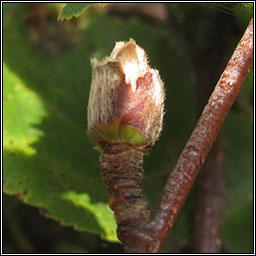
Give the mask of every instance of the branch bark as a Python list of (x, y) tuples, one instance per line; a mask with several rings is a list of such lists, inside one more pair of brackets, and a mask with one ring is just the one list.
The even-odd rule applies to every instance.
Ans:
[(174, 223), (193, 184), (208, 154), (224, 121), (226, 116), (229, 111), (239, 92), (241, 87), (244, 82), (253, 63), (253, 20), (251, 20), (245, 32), (228, 63), (205, 107), (202, 114), (177, 163), (173, 171), (169, 177), (161, 198), (159, 203), (153, 211), (151, 215), (150, 221), (146, 224), (124, 230), (119, 229), (118, 233), (122, 241), (126, 241), (125, 248), (126, 252), (146, 253), (156, 253), (160, 251), (162, 247), (166, 237)]

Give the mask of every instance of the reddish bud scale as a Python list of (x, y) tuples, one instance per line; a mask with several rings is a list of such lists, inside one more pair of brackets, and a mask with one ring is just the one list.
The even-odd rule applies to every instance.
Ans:
[(162, 128), (162, 124), (164, 103), (164, 95), (163, 84), (160, 78), (158, 71), (150, 68), (147, 63), (147, 59), (144, 50), (137, 45), (133, 39), (126, 43), (122, 42), (117, 43), (110, 56), (101, 61), (92, 58), (93, 76), (88, 107), (88, 127), (89, 135), (97, 145), (102, 141), (113, 142), (117, 141), (146, 146), (153, 145), (158, 138)]

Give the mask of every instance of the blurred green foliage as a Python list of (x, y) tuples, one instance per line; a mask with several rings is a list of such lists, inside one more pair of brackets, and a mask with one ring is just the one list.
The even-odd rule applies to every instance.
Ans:
[[(86, 9), (92, 6), (92, 3), (67, 3), (61, 11), (58, 16), (58, 21), (61, 22), (65, 20), (70, 20), (71, 18), (80, 16)], [(107, 5), (106, 3), (98, 3), (99, 8), (100, 7), (103, 7)]]
[(69, 20), (74, 17), (77, 17), (84, 11), (92, 5), (92, 3), (69, 3), (65, 5), (65, 6), (59, 14), (58, 17), (58, 21)]
[[(80, 232), (72, 231), (64, 236), (61, 235), (67, 227), (60, 230), (56, 244), (43, 252), (98, 252), (94, 241), (100, 236), (108, 241), (118, 242), (115, 234), (116, 226), (111, 209), (109, 209), (105, 187), (100, 176), (99, 155), (94, 149), (86, 133), (86, 111), (91, 78), (90, 57), (102, 58), (110, 53), (116, 41), (126, 41), (133, 37), (138, 44), (145, 49), (149, 57), (151, 66), (158, 68), (166, 89), (166, 111), (162, 136), (145, 160), (144, 192), (152, 207), (159, 198), (166, 179), (169, 174), (194, 127), (196, 120), (196, 87), (187, 61), (177, 48), (176, 34), (168, 24), (161, 24), (136, 17), (123, 18), (99, 11), (94, 8), (88, 8), (82, 16), (59, 26), (57, 20), (60, 4), (4, 3), (3, 46), (3, 151), (4, 155), (3, 188), (6, 194), (15, 196), (27, 204), (37, 207), (43, 215), (58, 221), (64, 226), (73, 226), (76, 230), (84, 231), (83, 242), (70, 238)], [(224, 126), (225, 178), (227, 189), (227, 200), (222, 228), (223, 247), (230, 252), (253, 252), (253, 217), (252, 130), (252, 71), (239, 97), (236, 106), (230, 113)], [(26, 221), (20, 218), (18, 209), (23, 209), (21, 202), (6, 196), (4, 205), (5, 211), (4, 217), (13, 212), (11, 219), (7, 219), (5, 231), (10, 233), (17, 232), (26, 233), (27, 241), (20, 241), (21, 235), (8, 235), (3, 245), (5, 252), (26, 253), (36, 251), (32, 236), (41, 230), (40, 217), (33, 213), (33, 232), (26, 232)], [(209, 7), (204, 5), (190, 4), (169, 4), (169, 8), (175, 13), (180, 20), (184, 35), (192, 51), (196, 51), (194, 44), (201, 14)], [(181, 248), (189, 243), (191, 220), (192, 198), (191, 194), (171, 234), (177, 239), (177, 246)], [(244, 29), (244, 17), (234, 15), (234, 26), (240, 27), (241, 32), (229, 38), (232, 52)], [(49, 227), (53, 225), (50, 219), (43, 224)], [(21, 222), (15, 229), (11, 223)], [(45, 226), (43, 234), (48, 235)], [(75, 16), (79, 15), (85, 4)], [(24, 208), (28, 213), (30, 208)], [(212, 10), (218, 12), (217, 8)]]

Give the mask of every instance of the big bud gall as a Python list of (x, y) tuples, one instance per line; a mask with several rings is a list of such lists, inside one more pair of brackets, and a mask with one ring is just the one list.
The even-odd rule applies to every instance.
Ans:
[(88, 108), (88, 129), (89, 135), (97, 146), (101, 148), (104, 142), (111, 143), (121, 143), (123, 142), (137, 146), (152, 146), (158, 138), (162, 128), (162, 123), (164, 111), (164, 92), (163, 83), (157, 70), (150, 67), (144, 50), (136, 44), (136, 42), (131, 38), (129, 42), (117, 42), (111, 54), (102, 60), (91, 59), (92, 71), (92, 80)]

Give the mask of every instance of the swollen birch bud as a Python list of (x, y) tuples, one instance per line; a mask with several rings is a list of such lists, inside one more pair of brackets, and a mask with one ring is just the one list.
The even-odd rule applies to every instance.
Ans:
[(153, 145), (158, 138), (162, 128), (162, 123), (164, 108), (164, 94), (163, 83), (160, 78), (158, 71), (150, 67), (144, 50), (136, 44), (137, 43), (132, 39), (128, 42), (117, 42), (111, 54), (102, 60), (91, 59), (92, 69), (92, 79), (91, 88), (88, 106), (88, 129), (89, 135), (96, 144), (101, 148), (104, 143), (120, 143), (124, 142), (130, 144), (141, 146), (148, 146)]

